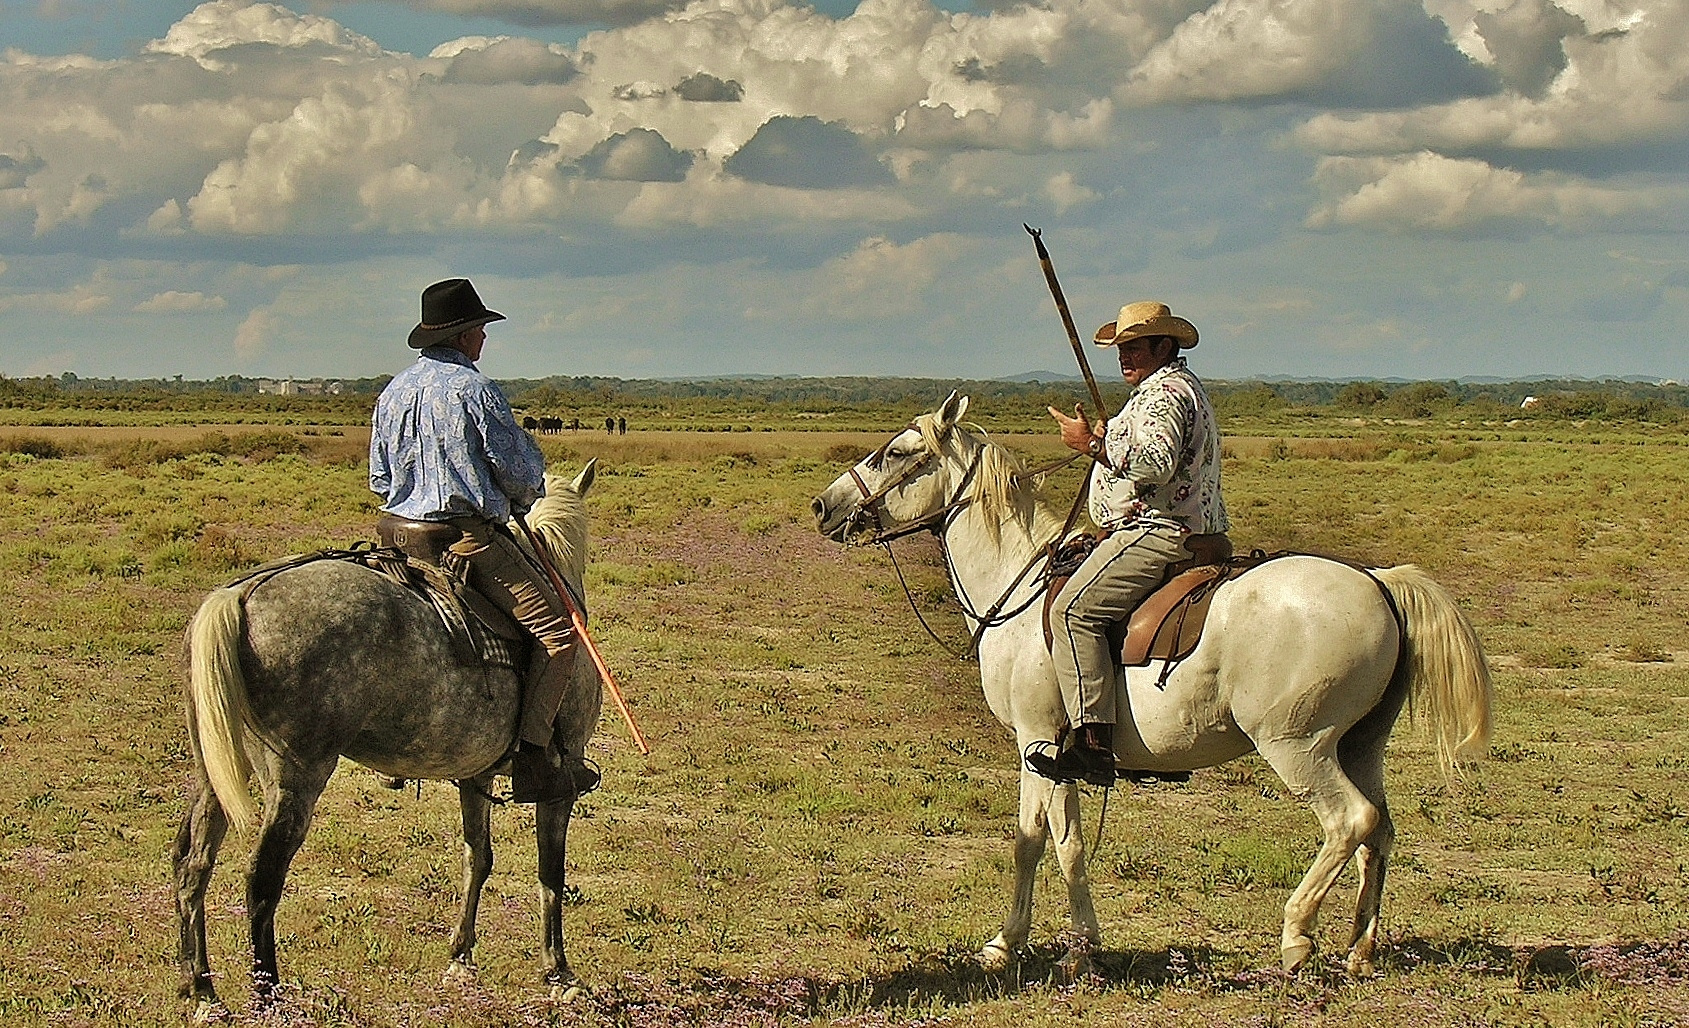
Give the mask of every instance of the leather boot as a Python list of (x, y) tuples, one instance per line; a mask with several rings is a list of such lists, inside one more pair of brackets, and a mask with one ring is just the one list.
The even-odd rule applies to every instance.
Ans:
[(524, 803), (572, 801), (597, 789), (601, 783), (601, 774), (582, 757), (561, 753), (554, 744), (542, 748), (523, 742), (511, 759), (512, 802)]
[(1026, 764), (1037, 774), (1061, 783), (1080, 781), (1099, 786), (1109, 786), (1115, 781), (1115, 762), (1112, 746), (1113, 725), (1086, 724), (1074, 728), (1068, 747), (1051, 756), (1048, 750), (1030, 749), (1025, 756)]
[(576, 792), (572, 776), (563, 769), (554, 746), (540, 747), (524, 742), (511, 757), (512, 801), (518, 803), (545, 803), (574, 800)]

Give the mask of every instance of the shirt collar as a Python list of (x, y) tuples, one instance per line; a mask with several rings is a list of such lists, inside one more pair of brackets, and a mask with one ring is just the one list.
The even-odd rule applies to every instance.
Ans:
[(422, 349), (418, 359), (426, 358), (467, 367), (475, 367), (474, 363), (467, 355), (453, 347), (443, 346), (431, 346)]
[(1140, 383), (1136, 390), (1142, 390), (1157, 382), (1162, 378), (1179, 371), (1186, 370), (1186, 359), (1182, 356), (1175, 356), (1168, 363), (1154, 372)]

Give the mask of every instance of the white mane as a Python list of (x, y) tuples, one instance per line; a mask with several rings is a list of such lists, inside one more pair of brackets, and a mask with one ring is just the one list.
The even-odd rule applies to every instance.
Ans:
[[(1024, 463), (1018, 456), (992, 440), (978, 425), (957, 425), (953, 429), (979, 448), (979, 454), (966, 499), (977, 509), (993, 542), (999, 542), (1004, 525), (1017, 525), (1036, 546), (1051, 540), (1059, 529), (1060, 521), (1041, 495), (1041, 483), (1026, 475)], [(936, 454), (941, 452), (944, 440), (932, 413), (916, 417), (913, 424), (929, 450)]]
[(525, 519), (535, 537), (548, 552), (559, 571), (573, 586), (578, 586), (584, 575), (587, 551), (587, 519), (584, 499), (566, 480), (547, 474), (546, 479), (546, 495), (535, 504)]

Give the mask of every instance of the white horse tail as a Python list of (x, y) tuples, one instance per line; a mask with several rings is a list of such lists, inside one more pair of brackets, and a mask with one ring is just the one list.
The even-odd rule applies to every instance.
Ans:
[(256, 808), (247, 789), (253, 769), (242, 742), (249, 716), (247, 692), (240, 665), (238, 649), (244, 625), (243, 593), (237, 588), (219, 588), (205, 599), (188, 629), (190, 664), (188, 699), (188, 731), (196, 753), (215, 794), (231, 822), (241, 831), (246, 831), (256, 819)]
[(1423, 711), (1435, 740), (1439, 762), (1446, 777), (1453, 779), (1462, 759), (1479, 759), (1484, 753), (1490, 740), (1493, 691), (1488, 665), (1474, 628), (1449, 593), (1415, 565), (1402, 565), (1371, 572), (1389, 591), (1401, 618), (1406, 649), (1398, 663), (1397, 676), (1407, 678), (1410, 718)]

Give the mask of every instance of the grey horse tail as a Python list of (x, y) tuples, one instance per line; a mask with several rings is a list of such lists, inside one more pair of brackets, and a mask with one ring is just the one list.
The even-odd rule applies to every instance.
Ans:
[(243, 741), (249, 719), (247, 691), (241, 670), (238, 650), (244, 627), (244, 598), (242, 589), (226, 587), (213, 591), (200, 607), (188, 631), (190, 669), (187, 701), (189, 735), (205, 776), (229, 819), (240, 831), (247, 831), (256, 819), (256, 809), (247, 787), (253, 771)]

